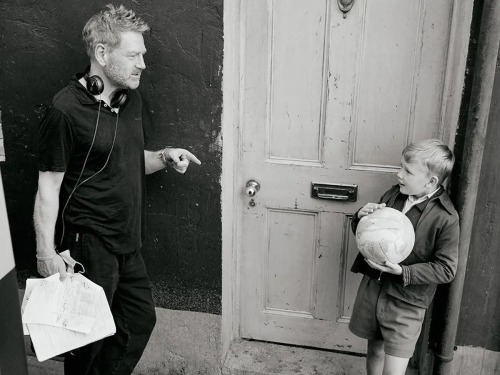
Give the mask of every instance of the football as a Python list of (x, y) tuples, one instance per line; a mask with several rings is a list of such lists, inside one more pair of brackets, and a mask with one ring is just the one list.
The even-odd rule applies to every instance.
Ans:
[(415, 240), (415, 235), (412, 223), (406, 215), (395, 209), (387, 207), (383, 207), (374, 211), (374, 212), (361, 218), (356, 231), (356, 243), (360, 252), (365, 258), (369, 259), (378, 264), (383, 264), (387, 261), (394, 263), (400, 263), (409, 255), (413, 248)]

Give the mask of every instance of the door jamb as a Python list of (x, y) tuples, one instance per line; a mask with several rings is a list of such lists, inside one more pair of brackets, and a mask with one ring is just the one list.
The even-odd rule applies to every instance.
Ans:
[(241, 217), (239, 210), (241, 199), (240, 190), (235, 183), (238, 179), (238, 167), (240, 163), (240, 118), (241, 65), (243, 60), (240, 55), (243, 50), (240, 44), (242, 26), (240, 25), (241, 13), (241, 0), (225, 0), (223, 6), (224, 53), (223, 60), (223, 105), (221, 130), (223, 139), (221, 185), (222, 241), (222, 311), (221, 332), (222, 354), (221, 363), (224, 363), (229, 352), (232, 341), (240, 338), (239, 330), (240, 324), (239, 302), (240, 298), (240, 251), (237, 246), (238, 242)]

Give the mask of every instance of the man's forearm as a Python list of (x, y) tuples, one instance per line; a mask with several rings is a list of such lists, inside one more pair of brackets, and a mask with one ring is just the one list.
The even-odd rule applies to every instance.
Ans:
[(144, 150), (145, 158), (145, 172), (146, 174), (150, 174), (158, 171), (159, 170), (164, 169), (166, 166), (162, 158), (162, 152), (166, 149), (161, 149), (163, 150), (153, 151)]
[(39, 190), (36, 196), (34, 210), (34, 222), (36, 237), (36, 249), (38, 257), (45, 257), (54, 254), (55, 250), (54, 235), (55, 237), (55, 223), (56, 223), (59, 206), (58, 194), (51, 194), (46, 192), (42, 192)]

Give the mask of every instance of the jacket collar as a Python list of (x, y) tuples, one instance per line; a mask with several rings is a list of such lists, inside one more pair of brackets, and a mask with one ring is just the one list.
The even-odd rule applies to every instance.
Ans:
[(423, 211), (427, 205), (433, 198), (437, 198), (439, 196), (444, 192), (444, 188), (441, 186), (440, 186), (437, 191), (434, 192), (431, 197), (426, 197), (428, 198), (424, 200), (413, 206), (416, 207), (420, 210), (420, 212), (424, 212)]
[(438, 201), (449, 214), (452, 215), (455, 211), (454, 205), (453, 204), (448, 194), (445, 189), (441, 185), (442, 191), (439, 195), (435, 194), (432, 198), (431, 196), (431, 201), (434, 199)]

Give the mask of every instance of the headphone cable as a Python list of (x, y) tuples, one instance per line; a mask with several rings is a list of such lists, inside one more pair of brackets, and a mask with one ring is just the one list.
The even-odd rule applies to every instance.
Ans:
[(62, 231), (60, 240), (59, 247), (62, 246), (63, 241), (65, 232), (65, 225), (64, 214), (70, 200), (77, 188), (94, 177), (101, 172), (102, 172), (107, 165), (114, 147), (117, 133), (117, 127), (119, 116), (119, 112), (117, 112), (117, 117), (115, 125), (115, 129), (112, 144), (106, 160), (103, 166), (95, 173), (81, 182), (80, 181), (87, 163), (89, 156), (95, 142), (97, 132), (98, 128), (102, 101), (99, 99), (99, 106), (97, 119), (92, 141), (83, 164), (80, 174), (75, 185), (69, 195), (61, 212)]

